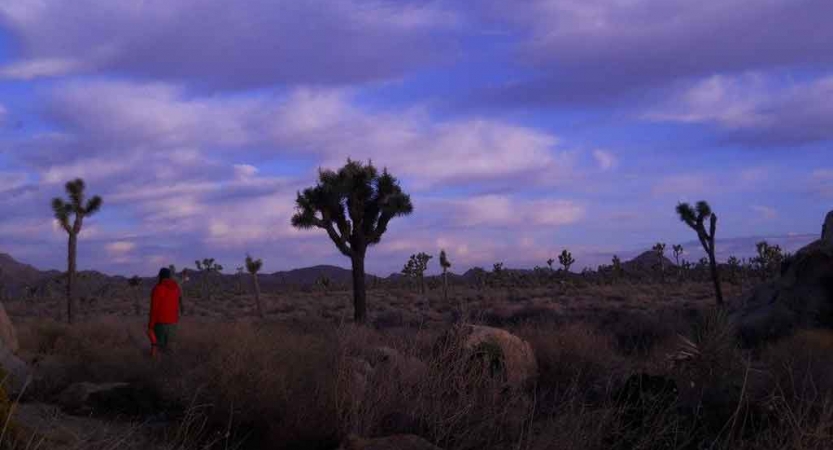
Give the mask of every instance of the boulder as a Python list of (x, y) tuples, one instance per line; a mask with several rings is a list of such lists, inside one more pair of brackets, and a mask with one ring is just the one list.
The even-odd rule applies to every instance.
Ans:
[(365, 439), (353, 436), (349, 437), (339, 448), (339, 450), (441, 450), (441, 449), (422, 438), (414, 435), (395, 435), (381, 438), (369, 439)]
[(737, 325), (741, 336), (745, 343), (753, 345), (757, 343), (789, 334), (798, 329), (822, 327), (833, 328), (833, 211), (827, 215), (823, 229), (823, 237), (801, 249), (783, 265), (781, 277), (758, 286), (740, 308), (733, 312), (732, 318)]
[(13, 354), (19, 351), (19, 345), (15, 329), (1, 301), (0, 304), (0, 343), (8, 348)]
[[(538, 371), (537, 362), (531, 345), (527, 342), (503, 329), (485, 326), (473, 325), (461, 325), (452, 329), (439, 340), (435, 350), (440, 353), (441, 357), (459, 359), (484, 365), (495, 377), (501, 377), (508, 387), (515, 389), (522, 389), (529, 386), (537, 377)], [(450, 359), (447, 364), (455, 364)]]
[(31, 372), (27, 364), (15, 355), (19, 348), (15, 328), (0, 301), (0, 369), (3, 373), (0, 376), (0, 381), (3, 381), (3, 386), (9, 394), (13, 395), (19, 393), (31, 376)]

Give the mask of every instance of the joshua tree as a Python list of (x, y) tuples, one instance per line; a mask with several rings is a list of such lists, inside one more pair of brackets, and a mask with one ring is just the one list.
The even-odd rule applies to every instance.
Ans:
[(223, 266), (216, 263), (214, 258), (204, 258), (202, 261), (196, 260), (195, 263), (197, 270), (201, 272), (202, 296), (205, 298), (211, 294), (209, 291), (209, 286), (211, 274), (220, 272), (223, 270)]
[(427, 269), (428, 263), (434, 257), (423, 252), (411, 256), (411, 258), (414, 262), (415, 274), (417, 278), (420, 288), (421, 293), (425, 295), (426, 289), (424, 278), (424, 274)]
[(254, 259), (249, 255), (247, 253), (245, 260), (245, 265), (246, 271), (252, 275), (255, 292), (255, 298), (258, 314), (260, 318), (264, 318), (265, 316), (260, 297), (260, 290), (258, 277), (258, 273), (261, 269), (263, 264), (261, 259)]
[[(704, 201), (699, 201), (694, 208), (687, 203), (681, 203), (677, 205), (676, 210), (681, 220), (696, 232), (700, 242), (708, 256), (711, 275), (715, 290), (717, 304), (722, 306), (724, 304), (718, 269), (715, 254), (715, 237), (717, 220), (717, 216), (712, 211), (708, 203)], [(705, 220), (709, 218), (709, 231), (707, 232), (705, 226)]]
[(684, 249), (682, 245), (678, 244), (672, 246), (673, 255), (675, 259), (675, 264), (677, 267), (678, 279), (682, 279), (682, 268), (680, 258), (684, 254)]
[(665, 254), (666, 244), (661, 242), (654, 245), (652, 249), (656, 255), (658, 260), (657, 264), (660, 271), (661, 280), (664, 284), (665, 280)]
[(328, 291), (331, 284), (331, 282), (330, 278), (325, 275), (321, 275), (316, 281), (316, 284), (322, 287), (323, 291), (326, 292)]
[(296, 201), (297, 211), (291, 220), (292, 225), (300, 229), (321, 228), (325, 231), (341, 253), (352, 260), (354, 316), (355, 323), (365, 323), (366, 317), (365, 257), (368, 247), (379, 243), (393, 217), (409, 215), (414, 210), (409, 196), (402, 191), (396, 178), (384, 170), (380, 173), (371, 163), (365, 164), (347, 159), (347, 164), (336, 172), (329, 170), (320, 170), (318, 185), (298, 193)]
[(555, 261), (553, 258), (549, 258), (547, 261), (547, 264), (551, 272), (553, 271), (553, 265)]
[[(66, 183), (65, 189), (69, 197), (69, 203), (58, 197), (53, 199), (51, 204), (54, 215), (60, 225), (68, 233), (68, 264), (66, 289), (67, 311), (67, 317), (68, 323), (72, 324), (74, 319), (74, 288), (76, 273), (77, 240), (85, 218), (93, 215), (101, 208), (102, 200), (100, 196), (95, 196), (88, 200), (85, 199), (85, 182), (80, 178)], [(72, 223), (69, 219), (73, 216)]]
[(560, 264), (562, 265), (565, 272), (569, 272), (571, 267), (575, 262), (575, 260), (570, 252), (566, 249), (564, 249), (558, 258)]
[(141, 279), (135, 275), (128, 280), (128, 285), (130, 286), (132, 295), (134, 298), (134, 312), (137, 316), (141, 314), (141, 306), (139, 296), (137, 292), (141, 283)]
[(448, 300), (448, 281), (447, 277), (448, 273), (448, 269), (452, 266), (451, 262), (448, 260), (446, 252), (443, 248), (440, 253), (439, 258), (440, 265), (442, 269), (443, 283), (443, 289), (444, 301), (447, 302)]
[(617, 279), (621, 277), (623, 273), (623, 270), (620, 258), (619, 259), (618, 255), (613, 255), (612, 260), (612, 269), (614, 277), (614, 279)]

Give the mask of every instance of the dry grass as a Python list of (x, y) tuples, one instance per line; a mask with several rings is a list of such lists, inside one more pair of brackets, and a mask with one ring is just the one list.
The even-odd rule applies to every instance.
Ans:
[[(181, 325), (175, 353), (155, 363), (147, 358), (143, 319), (130, 316), (131, 302), (117, 315), (101, 317), (71, 327), (31, 316), (37, 306), (10, 306), (18, 325), (23, 356), (38, 363), (40, 375), (25, 396), (30, 405), (53, 401), (57, 393), (76, 381), (127, 381), (149, 387), (159, 394), (172, 420), (152, 426), (141, 419), (85, 422), (77, 428), (112, 423), (106, 430), (66, 440), (64, 448), (159, 448), (172, 450), (246, 448), (332, 449), (350, 433), (367, 437), (404, 433), (417, 434), (446, 449), (754, 449), (825, 449), (833, 442), (833, 332), (807, 331), (755, 352), (741, 351), (725, 315), (706, 312), (710, 299), (702, 286), (591, 286), (565, 293), (546, 288), (478, 290), (456, 290), (449, 302), (404, 291), (373, 291), (370, 297), (372, 328), (352, 327), (347, 320), (351, 312), (348, 293), (300, 293), (268, 299), (266, 321), (255, 321), (245, 300), (212, 304), (196, 304)], [(465, 319), (506, 327), (532, 344), (540, 370), (536, 386), (526, 390), (508, 389), (484, 367), (471, 364), (450, 341), (438, 339), (451, 323)], [(644, 373), (674, 382), (679, 389), (672, 397), (652, 395), (625, 401), (620, 391), (632, 375)], [(78, 419), (56, 415), (54, 420), (71, 425)]]

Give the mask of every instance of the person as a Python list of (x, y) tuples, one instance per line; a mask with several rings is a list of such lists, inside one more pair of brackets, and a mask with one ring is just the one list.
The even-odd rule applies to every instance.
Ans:
[(170, 349), (171, 343), (174, 338), (179, 318), (179, 307), (181, 292), (177, 283), (173, 279), (169, 268), (161, 268), (158, 276), (159, 280), (152, 292), (148, 328), (147, 334), (151, 342), (151, 355), (155, 356), (160, 352), (164, 352)]

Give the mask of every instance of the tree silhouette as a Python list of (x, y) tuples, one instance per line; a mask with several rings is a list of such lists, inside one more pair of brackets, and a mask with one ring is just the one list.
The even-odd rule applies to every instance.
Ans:
[[(718, 269), (715, 254), (715, 240), (717, 217), (712, 211), (708, 203), (704, 201), (698, 201), (695, 208), (687, 203), (681, 203), (677, 205), (676, 210), (681, 220), (696, 232), (700, 242), (708, 256), (711, 275), (715, 290), (717, 304), (722, 306), (724, 304)], [(709, 231), (707, 232), (705, 226), (705, 220), (709, 218)]]
[(135, 275), (128, 279), (128, 284), (131, 289), (131, 294), (134, 298), (134, 313), (137, 315), (141, 315), (141, 309), (140, 298), (137, 291), (139, 290), (141, 283), (141, 278)]
[(65, 189), (69, 197), (69, 202), (57, 197), (53, 199), (51, 205), (55, 218), (68, 235), (68, 264), (66, 289), (67, 311), (67, 320), (71, 325), (74, 321), (75, 303), (74, 293), (76, 272), (77, 240), (85, 218), (93, 215), (100, 210), (102, 203), (101, 197), (95, 196), (86, 201), (85, 194), (85, 182), (80, 178), (66, 183)]
[(570, 252), (566, 249), (564, 249), (558, 258), (560, 264), (562, 265), (565, 272), (569, 272), (571, 267), (575, 262), (575, 260)]
[(195, 261), (196, 268), (201, 274), (202, 294), (203, 298), (210, 297), (211, 293), (210, 284), (210, 278), (213, 273), (219, 273), (224, 269), (222, 265), (215, 263), (215, 258), (204, 258), (202, 261), (198, 260)]
[(291, 219), (292, 226), (302, 229), (321, 228), (325, 231), (341, 253), (351, 259), (353, 282), (354, 321), (363, 324), (366, 319), (365, 259), (368, 247), (380, 242), (392, 218), (412, 214), (413, 207), (409, 196), (402, 191), (396, 178), (384, 169), (381, 174), (370, 162), (365, 164), (347, 159), (347, 164), (336, 172), (331, 170), (320, 170), (317, 185), (298, 193), (296, 201), (297, 212)]
[(446, 252), (443, 248), (440, 253), (439, 258), (440, 265), (442, 269), (443, 281), (443, 289), (444, 301), (447, 302), (448, 300), (448, 281), (447, 277), (448, 273), (448, 270), (452, 265), (447, 256)]
[(264, 318), (265, 316), (260, 297), (260, 290), (259, 286), (258, 273), (261, 269), (263, 264), (261, 259), (253, 259), (250, 255), (246, 254), (245, 264), (246, 270), (252, 275), (255, 292), (255, 297), (258, 314), (260, 318)]
[(652, 249), (657, 257), (658, 261), (657, 265), (660, 270), (661, 280), (663, 284), (665, 281), (665, 254), (666, 244), (659, 242), (654, 245)]

